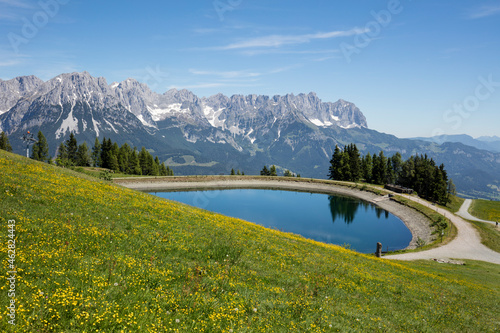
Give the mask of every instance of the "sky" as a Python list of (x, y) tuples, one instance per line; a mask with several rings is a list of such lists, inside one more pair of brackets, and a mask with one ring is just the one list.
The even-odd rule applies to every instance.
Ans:
[(500, 1), (430, 0), (367, 0), (351, 1), (313, 0), (309, 1), (273, 0), (96, 1), (92, 0), (0, 0), (0, 79), (6, 80), (25, 75), (34, 75), (46, 81), (62, 73), (87, 71), (93, 76), (106, 78), (109, 84), (131, 78), (147, 84), (156, 92), (161, 93), (173, 88), (190, 90), (200, 97), (222, 93), (229, 96), (236, 94), (280, 95), (315, 92), (325, 102), (334, 102), (341, 99), (354, 103), (366, 116), (369, 128), (401, 137), (430, 136), (444, 134), (467, 134), (474, 137), (500, 135)]

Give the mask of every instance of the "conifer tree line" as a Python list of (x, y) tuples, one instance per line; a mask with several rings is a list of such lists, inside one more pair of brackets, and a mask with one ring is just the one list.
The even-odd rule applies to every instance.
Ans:
[[(277, 176), (277, 170), (275, 165), (272, 165), (269, 169), (265, 164), (263, 168), (260, 172), (260, 175), (263, 176)], [(286, 169), (284, 172), (283, 176), (286, 177), (299, 177), (300, 179), (300, 174), (294, 175), (290, 170)]]
[(7, 135), (3, 130), (0, 134), (0, 149), (10, 152), (12, 152), (12, 148), (10, 144), (10, 142)]
[(437, 166), (434, 160), (426, 155), (420, 155), (412, 156), (405, 161), (399, 152), (390, 157), (386, 157), (382, 150), (377, 154), (361, 156), (359, 151), (355, 144), (350, 144), (341, 149), (336, 145), (330, 164), (328, 178), (334, 180), (357, 182), (363, 180), (368, 183), (381, 185), (390, 184), (394, 184), (413, 189), (417, 192), (419, 196), (427, 200), (440, 203), (445, 206), (450, 200), (449, 195), (455, 192), (452, 180), (448, 178), (444, 165)]
[(135, 147), (132, 149), (126, 142), (120, 147), (115, 141), (114, 143), (109, 139), (103, 138), (102, 142), (96, 137), (93, 148), (89, 148), (85, 142), (79, 145), (73, 133), (71, 133), (69, 139), (59, 145), (56, 161), (59, 166), (67, 166), (100, 167), (127, 174), (138, 175), (163, 176), (169, 176), (173, 175), (173, 170), (161, 163), (157, 155), (155, 159), (143, 146), (139, 153)]
[(230, 174), (231, 175), (245, 175), (245, 173), (244, 172), (239, 170), (239, 168), (236, 172), (234, 169), (235, 168), (232, 168)]

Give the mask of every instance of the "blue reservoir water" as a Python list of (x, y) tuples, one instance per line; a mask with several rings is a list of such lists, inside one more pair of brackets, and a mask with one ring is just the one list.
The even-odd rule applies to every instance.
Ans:
[(412, 237), (411, 233), (400, 219), (386, 211), (364, 201), (349, 197), (312, 193), (272, 190), (250, 189), (231, 189), (229, 190), (191, 191), (177, 192), (164, 192), (150, 193), (160, 197), (176, 201), (233, 217), (256, 223), (263, 226), (301, 235), (308, 238), (327, 243), (342, 245), (349, 244), (352, 249), (362, 253), (375, 253), (377, 242), (381, 242), (384, 250), (397, 250), (407, 247)]

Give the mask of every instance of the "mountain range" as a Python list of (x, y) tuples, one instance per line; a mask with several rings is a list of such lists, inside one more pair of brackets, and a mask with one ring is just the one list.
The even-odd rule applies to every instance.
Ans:
[(500, 152), (500, 137), (495, 136), (487, 137), (485, 136), (476, 138), (476, 139), (468, 135), (463, 134), (461, 135), (445, 135), (430, 137), (418, 137), (413, 139), (417, 140), (421, 140), (439, 143), (450, 142), (456, 142), (483, 150), (487, 150), (496, 152)]
[[(148, 86), (133, 79), (108, 84), (106, 79), (93, 77), (87, 72), (62, 74), (45, 82), (34, 76), (26, 76), (0, 82), (0, 131), (6, 132), (15, 151), (22, 154), (25, 148), (20, 138), (27, 130), (35, 133), (41, 130), (47, 138), (51, 155), (55, 155), (57, 146), (73, 132), (79, 143), (85, 141), (91, 147), (96, 137), (109, 138), (121, 145), (126, 142), (138, 148), (145, 147), (172, 168), (176, 174), (227, 174), (232, 169), (239, 169), (248, 174), (258, 174), (264, 165), (276, 164), (279, 173), (288, 169), (305, 177), (326, 178), (330, 159), (336, 144), (340, 146), (355, 142), (362, 153), (377, 153), (383, 149), (387, 156), (399, 151), (405, 157), (415, 154), (427, 154), (439, 163), (444, 163), (460, 194), (470, 197), (498, 198), (500, 183), (500, 153), (494, 149), (485, 150), (458, 142), (438, 142), (421, 139), (402, 139), (370, 129), (362, 112), (352, 103), (341, 99), (334, 103), (324, 102), (314, 93), (282, 96), (242, 95), (225, 96), (221, 94), (201, 98), (187, 90), (170, 90), (161, 95), (153, 91)], [(496, 145), (494, 138), (487, 144)]]

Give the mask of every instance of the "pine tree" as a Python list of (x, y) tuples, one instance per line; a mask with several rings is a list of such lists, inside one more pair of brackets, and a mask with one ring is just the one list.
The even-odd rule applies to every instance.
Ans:
[(145, 148), (146, 147), (142, 147), (141, 151), (139, 153), (139, 163), (142, 171), (142, 175), (149, 175), (154, 176), (158, 175), (159, 171), (159, 167), (157, 166), (156, 165), (152, 156)]
[(439, 204), (446, 205), (448, 202), (448, 196), (447, 187), (448, 187), (446, 182), (444, 179), (443, 174), (439, 168), (434, 168), (434, 174), (432, 186), (432, 195), (431, 199), (436, 202), (441, 203)]
[(93, 166), (96, 167), (100, 167), (102, 162), (101, 161), (101, 144), (99, 141), (98, 136), (97, 138), (96, 136), (94, 145), (92, 149), (92, 156)]
[(383, 151), (380, 151), (378, 157), (375, 153), (373, 156), (373, 169), (372, 171), (373, 183), (382, 185), (386, 183), (387, 177), (387, 159), (384, 154)]
[(370, 154), (367, 154), (363, 157), (362, 162), (362, 176), (366, 182), (370, 183), (372, 180), (372, 170), (373, 166), (372, 162), (372, 158)]
[(450, 195), (454, 195), (454, 197), (457, 193), (456, 191), (456, 187), (454, 183), (451, 178), (448, 181), (448, 192)]
[(394, 171), (394, 175), (395, 181), (394, 179), (393, 183), (396, 183), (400, 176), (402, 171), (403, 160), (401, 154), (398, 152), (390, 158), (392, 169)]
[(232, 168), (230, 174), (231, 175), (235, 175), (235, 171), (234, 168)]
[(341, 175), (341, 163), (342, 153), (338, 145), (336, 145), (333, 153), (332, 158), (330, 161), (329, 173), (328, 175), (329, 179), (336, 180), (341, 180), (342, 176)]
[(345, 151), (347, 152), (349, 159), (348, 164), (349, 162), (349, 174), (346, 180), (356, 182), (358, 182), (362, 175), (361, 168), (361, 163), (359, 150), (355, 144), (351, 144), (347, 146), (346, 145)]
[(118, 160), (119, 168), (122, 173), (128, 173), (129, 165), (129, 160), (132, 150), (128, 144), (124, 143), (119, 149), (118, 154)]
[(349, 181), (352, 179), (351, 170), (350, 157), (348, 152), (344, 151), (341, 154), (340, 165), (339, 180), (344, 181)]
[(387, 165), (386, 170), (387, 170), (386, 174), (386, 178), (385, 183), (388, 184), (394, 184), (396, 179), (395, 171), (394, 171), (392, 162), (391, 158), (388, 158), (387, 161)]
[(270, 176), (277, 176), (277, 171), (275, 165), (272, 165), (270, 169)]
[(67, 167), (74, 165), (69, 159), (68, 157), (67, 148), (65, 144), (62, 141), (58, 148), (57, 153), (56, 163), (58, 166)]
[(142, 175), (149, 175), (150, 169), (148, 166), (148, 158), (149, 152), (145, 149), (144, 145), (141, 149), (141, 150), (138, 155), (139, 164), (141, 168), (141, 171)]
[(104, 136), (103, 141), (101, 147), (101, 167), (110, 169), (111, 161), (111, 154), (112, 144), (111, 139), (107, 140)]
[(86, 167), (91, 165), (91, 160), (89, 150), (87, 145), (85, 141), (82, 144), (78, 146), (77, 157), (77, 161), (76, 165)]
[(260, 171), (260, 175), (263, 176), (270, 176), (270, 172), (267, 167), (268, 166), (264, 166), (262, 170)]
[(48, 162), (50, 158), (49, 153), (49, 149), (47, 141), (45, 137), (41, 131), (39, 131), (37, 137), (38, 141), (33, 145), (32, 156), (33, 159), (44, 162)]
[(8, 152), (12, 152), (12, 148), (10, 144), (9, 139), (7, 135), (3, 130), (0, 135), (0, 149), (4, 150)]
[(63, 159), (67, 159), (68, 157), (67, 151), (66, 147), (64, 143), (61, 143), (58, 149), (57, 158)]
[[(111, 149), (110, 151), (111, 157), (114, 156), (116, 157), (117, 162), (118, 162), (119, 148), (118, 144), (115, 142), (111, 144)], [(119, 166), (116, 170), (117, 171), (119, 170)], [(116, 164), (118, 165), (118, 163)]]
[(160, 176), (168, 176), (168, 172), (166, 167), (164, 163), (161, 163), (159, 172)]
[(110, 169), (116, 172), (120, 170), (119, 166), (118, 159), (117, 155), (110, 153), (109, 168)]
[(130, 154), (128, 162), (127, 173), (130, 174), (138, 175), (142, 175), (142, 170), (140, 166), (136, 148), (134, 148), (134, 149)]
[(73, 133), (70, 133), (70, 137), (69, 138), (66, 142), (66, 148), (69, 161), (74, 165), (78, 164), (77, 163), (77, 156), (78, 144), (76, 139)]
[(159, 174), (159, 165), (155, 162), (155, 158), (154, 160), (153, 157), (150, 153), (149, 158), (149, 163), (151, 166), (151, 171), (150, 175), (154, 176), (158, 176)]

